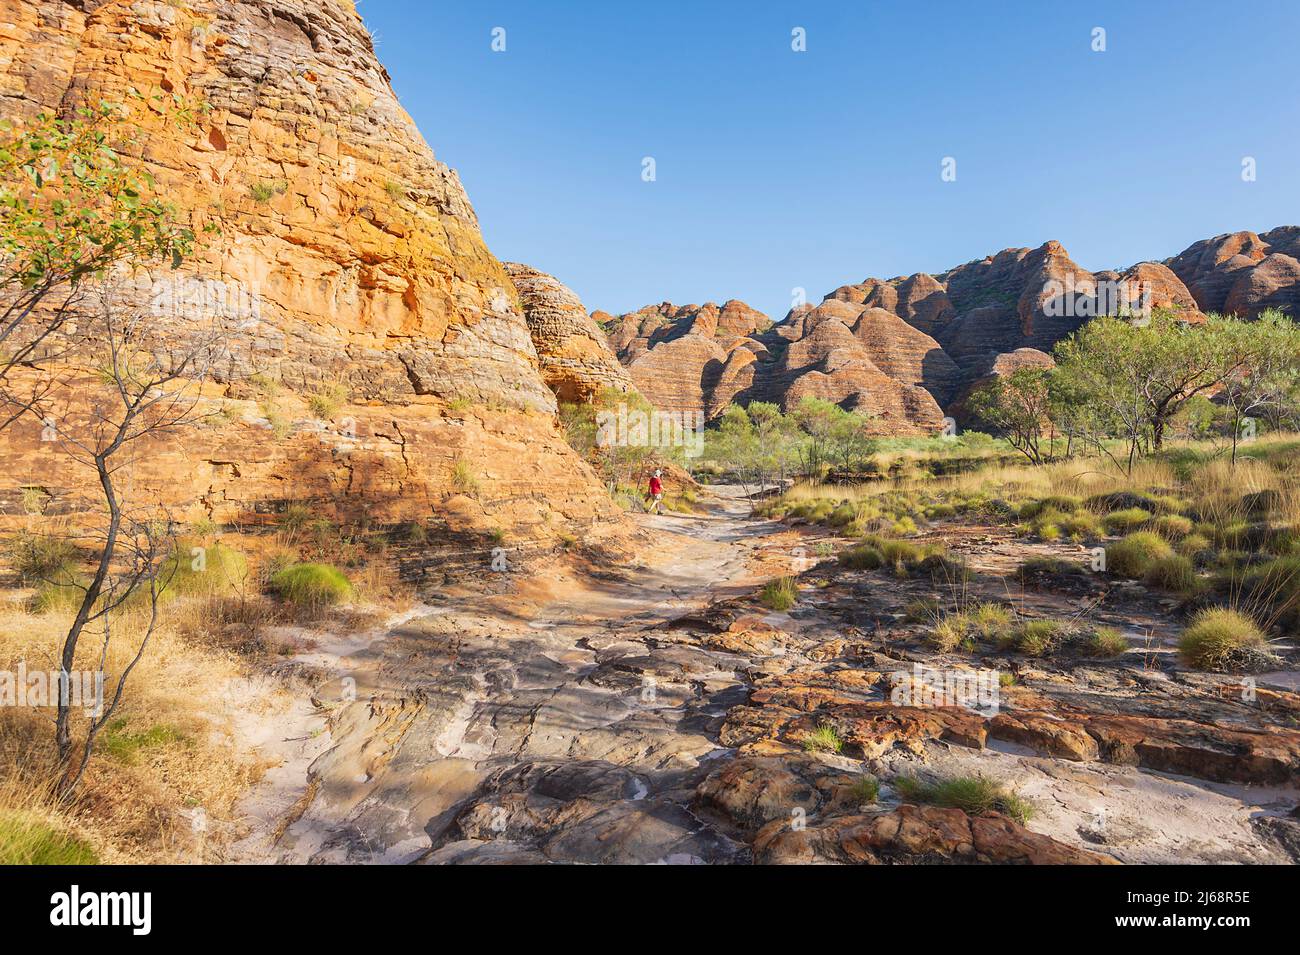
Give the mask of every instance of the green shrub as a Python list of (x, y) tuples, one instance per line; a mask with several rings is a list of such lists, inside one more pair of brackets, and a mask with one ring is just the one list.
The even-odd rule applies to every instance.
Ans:
[[(1300, 556), (1280, 557), (1249, 566), (1245, 555), (1236, 555), (1238, 559), (1226, 564), (1218, 580), (1220, 587), (1231, 595), (1243, 596), (1250, 609), (1258, 612), (1272, 623), (1278, 623), (1285, 627), (1293, 627), (1300, 619)], [(1225, 552), (1219, 556), (1222, 561), (1232, 554)]]
[(827, 523), (834, 527), (842, 527), (850, 523), (856, 519), (857, 515), (856, 509), (848, 502), (844, 502), (833, 510), (827, 519)]
[(1125, 534), (1138, 529), (1150, 522), (1153, 516), (1151, 512), (1141, 508), (1133, 507), (1107, 514), (1103, 519), (1103, 524), (1108, 532), (1112, 534)]
[(1190, 533), (1179, 541), (1176, 547), (1178, 553), (1196, 562), (1204, 562), (1209, 559), (1213, 552), (1213, 541), (1198, 533)]
[(1270, 553), (1280, 556), (1290, 556), (1300, 552), (1300, 531), (1293, 527), (1285, 526), (1268, 527), (1267, 539), (1264, 543), (1264, 549)]
[(1100, 658), (1113, 658), (1124, 654), (1129, 648), (1129, 642), (1117, 628), (1101, 626), (1094, 629), (1084, 643), (1084, 651), (1088, 656)]
[(280, 570), (271, 577), (269, 585), (271, 591), (284, 600), (299, 606), (318, 608), (335, 605), (352, 597), (353, 588), (346, 575), (332, 565), (316, 563), (300, 563)]
[(839, 555), (839, 561), (845, 568), (860, 570), (874, 570), (879, 569), (885, 565), (885, 557), (879, 549), (871, 545), (862, 544), (846, 550)]
[(1191, 503), (1185, 499), (1170, 495), (1163, 495), (1152, 498), (1156, 513), (1163, 515), (1178, 515), (1185, 514), (1191, 507)]
[(1213, 533), (1215, 542), (1219, 547), (1227, 549), (1244, 549), (1248, 542), (1251, 531), (1251, 525), (1244, 521), (1237, 521), (1215, 526)]
[(1224, 672), (1262, 669), (1278, 664), (1276, 656), (1271, 652), (1264, 634), (1252, 618), (1235, 610), (1224, 608), (1209, 608), (1199, 613), (1181, 635), (1178, 644), (1180, 656), (1187, 665), (1198, 669)]
[(893, 781), (894, 788), (904, 800), (960, 809), (970, 815), (985, 815), (995, 812), (1003, 813), (1023, 825), (1032, 815), (1032, 805), (1000, 784), (981, 776), (960, 777), (934, 782), (924, 782), (909, 776), (898, 776)]
[(1056, 523), (1062, 532), (1074, 540), (1081, 540), (1097, 538), (1102, 536), (1102, 528), (1100, 519), (1093, 513), (1085, 510), (1081, 510), (1061, 517)]
[(1153, 561), (1148, 567), (1142, 579), (1147, 585), (1187, 596), (1194, 595), (1202, 589), (1202, 581), (1198, 576), (1191, 560), (1184, 556), (1176, 554)]
[(1241, 586), (1253, 601), (1281, 608), (1283, 611), (1300, 609), (1300, 556), (1277, 558), (1251, 567), (1241, 575)]
[(321, 385), (311, 394), (306, 398), (309, 408), (314, 417), (326, 421), (332, 418), (342, 404), (346, 401), (348, 394), (346, 387), (340, 383), (334, 382)]
[(993, 603), (983, 603), (964, 611), (946, 615), (936, 622), (929, 635), (929, 642), (942, 653), (959, 649), (969, 652), (976, 648), (978, 639), (993, 640), (1002, 639), (1013, 621), (1013, 613), (1009, 608)]
[(1083, 502), (1079, 497), (1064, 495), (1052, 495), (1042, 499), (1042, 504), (1045, 508), (1049, 508), (1064, 512), (1071, 513), (1080, 510), (1083, 506)]
[(1189, 518), (1174, 514), (1165, 514), (1156, 518), (1153, 525), (1153, 529), (1162, 536), (1171, 541), (1181, 540), (1190, 534), (1195, 526), (1193, 521)]
[(51, 613), (70, 612), (79, 607), (85, 595), (89, 579), (79, 574), (61, 573), (54, 578), (39, 584), (32, 602), (32, 611), (38, 613)]
[(899, 536), (906, 536), (916, 534), (918, 530), (917, 526), (914, 520), (911, 516), (904, 516), (899, 519), (893, 524), (891, 529), (893, 533)]
[(1067, 630), (1061, 622), (1050, 620), (1033, 620), (1025, 623), (1019, 627), (1002, 633), (998, 642), (1000, 647), (1030, 656), (1039, 657), (1049, 654), (1060, 645)]
[(805, 737), (804, 744), (805, 749), (810, 752), (817, 752), (822, 751), (839, 753), (843, 747), (843, 741), (836, 729), (831, 724), (822, 724), (812, 731)]
[(1132, 579), (1141, 579), (1156, 561), (1167, 559), (1174, 554), (1172, 547), (1165, 539), (1152, 532), (1138, 532), (1129, 535), (1122, 540), (1105, 547), (1106, 569), (1115, 575)]
[(263, 182), (253, 183), (249, 188), (250, 197), (259, 203), (265, 203), (271, 200), (274, 196), (286, 194), (288, 187), (288, 183), (282, 179)]
[(6, 554), (14, 569), (24, 583), (28, 584), (65, 578), (75, 572), (77, 557), (77, 550), (71, 541), (62, 537), (46, 534), (37, 534), (22, 532), (11, 539), (6, 546)]
[(1003, 605), (992, 603), (981, 603), (970, 612), (970, 618), (974, 629), (983, 638), (992, 639), (1009, 627), (1014, 619), (1013, 611)]
[(74, 837), (59, 831), (42, 821), (34, 814), (21, 811), (2, 811), (0, 815), (0, 865), (7, 866), (40, 865), (94, 865), (100, 862), (92, 848)]
[(875, 803), (878, 799), (880, 786), (879, 780), (873, 776), (864, 774), (851, 785), (850, 796), (858, 805)]
[(969, 651), (975, 649), (975, 642), (972, 633), (971, 621), (965, 613), (957, 613), (948, 615), (937, 621), (929, 635), (929, 642), (940, 652), (947, 653), (960, 648)]
[(777, 611), (785, 611), (794, 606), (797, 601), (798, 595), (797, 585), (792, 577), (786, 576), (769, 581), (760, 592), (759, 601), (768, 608)]
[(203, 546), (191, 545), (187, 542), (178, 542), (175, 549), (164, 561), (160, 568), (159, 581), (165, 596), (213, 596), (229, 593), (239, 588), (247, 578), (248, 572), (246, 559), (242, 553), (219, 543)]
[(451, 481), (453, 488), (460, 493), (472, 497), (480, 491), (480, 484), (470, 465), (463, 459), (457, 459), (452, 469)]

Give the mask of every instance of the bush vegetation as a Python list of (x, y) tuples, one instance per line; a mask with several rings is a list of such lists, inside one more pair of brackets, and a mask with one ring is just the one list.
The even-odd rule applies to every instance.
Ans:
[(269, 589), (283, 600), (304, 608), (322, 608), (332, 606), (350, 599), (353, 593), (353, 586), (344, 573), (331, 565), (315, 563), (300, 563), (284, 568), (273, 575), (269, 582)]
[(982, 776), (958, 777), (933, 781), (924, 781), (903, 774), (892, 781), (893, 786), (903, 800), (960, 809), (970, 815), (1003, 814), (1024, 825), (1033, 814), (1031, 804), (1001, 784)]

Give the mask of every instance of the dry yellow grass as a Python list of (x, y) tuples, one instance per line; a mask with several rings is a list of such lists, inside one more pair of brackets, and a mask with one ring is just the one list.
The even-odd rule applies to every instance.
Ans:
[[(1226, 457), (1196, 463), (1183, 480), (1167, 457), (1140, 458), (1129, 475), (1105, 457), (1079, 458), (1036, 467), (1031, 465), (992, 465), (952, 476), (914, 478), (849, 485), (797, 484), (782, 496), (791, 503), (824, 499), (860, 503), (890, 492), (923, 495), (992, 493), (1012, 501), (1059, 495), (1083, 498), (1126, 491), (1142, 494), (1178, 494), (1191, 500), (1202, 519), (1221, 526), (1248, 519), (1241, 500), (1252, 493), (1272, 492), (1277, 496), (1269, 517), (1273, 523), (1300, 527), (1300, 476), (1293, 468), (1281, 467), (1267, 456), (1296, 443), (1294, 434), (1279, 434), (1258, 438), (1250, 447), (1266, 459), (1240, 458), (1235, 465)], [(1169, 445), (1170, 452), (1183, 448), (1205, 452), (1211, 447), (1205, 444), (1177, 443)]]
[[(128, 681), (122, 704), (98, 739), (99, 745), (80, 789), (69, 803), (58, 805), (48, 795), (54, 764), (52, 709), (0, 707), (0, 819), (33, 821), (86, 843), (103, 862), (202, 861), (207, 840), (219, 837), (233, 825), (235, 804), (266, 768), (235, 740), (235, 719), (272, 719), (288, 705), (288, 694), (273, 683), (249, 692), (248, 673), (237, 658), (196, 645), (168, 626), (156, 633), (146, 653)], [(22, 661), (28, 671), (57, 669), (56, 656), (69, 620), (62, 614), (32, 615), (14, 608), (0, 612), (0, 669), (14, 671)], [(132, 653), (141, 621), (126, 619), (108, 651), (106, 691)], [(78, 649), (77, 668), (94, 669), (101, 642), (90, 634)], [(74, 739), (83, 739), (86, 715), (76, 709)]]
[[(221, 543), (250, 558), (246, 572), (216, 591), (181, 595), (164, 603), (160, 626), (128, 681), (121, 705), (97, 738), (96, 753), (73, 800), (57, 805), (49, 795), (54, 777), (53, 708), (0, 707), (0, 862), (8, 861), (6, 844), (21, 862), (26, 847), (70, 843), (74, 852), (86, 846), (100, 862), (197, 862), (213, 858), (213, 850), (236, 832), (236, 805), (266, 769), (248, 739), (287, 712), (292, 701), (289, 690), (261, 667), (285, 649), (274, 628), (298, 622), (292, 609), (260, 593), (263, 567), (276, 553), (294, 553), (287, 531), (269, 535), (223, 534)], [(26, 608), (31, 591), (0, 590), (0, 671), (54, 671), (72, 612), (30, 613)], [(349, 570), (357, 590), (356, 603), (312, 624), (345, 630), (378, 625), (389, 613), (410, 608), (416, 599), (410, 587), (397, 578), (393, 564), (381, 554)], [(146, 620), (141, 610), (119, 616), (107, 657), (105, 692), (111, 694), (117, 675), (133, 655)], [(102, 644), (100, 632), (86, 632), (79, 647), (76, 670), (94, 671)], [(75, 708), (72, 733), (78, 745), (84, 738), (87, 715)], [(209, 534), (197, 535), (210, 547)]]

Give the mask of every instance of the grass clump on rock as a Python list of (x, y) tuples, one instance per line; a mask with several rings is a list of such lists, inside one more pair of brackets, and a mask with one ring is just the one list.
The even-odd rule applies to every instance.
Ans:
[(1280, 621), (1293, 621), (1300, 613), (1300, 557), (1292, 556), (1279, 558), (1251, 567), (1243, 572), (1235, 572), (1230, 575), (1233, 581), (1239, 580), (1241, 589), (1249, 597), (1252, 607), (1269, 607)]
[(970, 652), (975, 649), (979, 639), (992, 640), (1001, 639), (1013, 622), (1013, 613), (1008, 607), (992, 603), (982, 603), (968, 610), (947, 615), (937, 621), (929, 636), (930, 643), (940, 652), (950, 652), (957, 649)]
[(1252, 618), (1238, 611), (1227, 608), (1209, 608), (1199, 613), (1179, 638), (1178, 647), (1180, 656), (1187, 665), (1202, 670), (1225, 672), (1262, 669), (1279, 664), (1278, 659), (1271, 651), (1264, 633)]
[(1125, 534), (1136, 530), (1146, 525), (1151, 521), (1153, 516), (1151, 512), (1139, 507), (1132, 507), (1110, 513), (1103, 518), (1103, 524), (1108, 532), (1115, 534)]
[(785, 611), (794, 606), (797, 601), (797, 586), (793, 578), (788, 576), (775, 579), (767, 583), (760, 593), (759, 600), (763, 605), (775, 611)]
[(918, 623), (934, 621), (940, 617), (941, 609), (939, 601), (932, 597), (922, 597), (909, 602), (904, 610), (904, 616), (907, 621), (913, 623)]
[(1187, 596), (1196, 595), (1202, 588), (1203, 582), (1198, 576), (1191, 560), (1184, 556), (1175, 554), (1152, 562), (1143, 576), (1144, 581), (1148, 586), (1156, 587)]
[(878, 570), (886, 564), (885, 558), (880, 549), (870, 544), (862, 544), (842, 552), (839, 557), (840, 564), (848, 569), (863, 570)]
[(880, 783), (876, 777), (869, 775), (864, 775), (853, 783), (850, 789), (850, 796), (858, 805), (875, 803), (879, 797)]
[(1119, 541), (1105, 548), (1106, 569), (1116, 575), (1132, 579), (1142, 579), (1154, 563), (1168, 558), (1174, 555), (1173, 548), (1165, 539), (1152, 532), (1141, 531), (1131, 534)]
[(1000, 648), (1036, 657), (1046, 656), (1060, 645), (1066, 634), (1066, 627), (1060, 621), (1042, 619), (1025, 622), (1021, 627), (1003, 632), (999, 637), (998, 642)]
[(1108, 659), (1120, 656), (1129, 650), (1129, 643), (1121, 631), (1115, 628), (1103, 626), (1095, 628), (1083, 642), (1083, 652), (1090, 657)]
[(1171, 541), (1181, 540), (1191, 534), (1195, 526), (1194, 522), (1189, 518), (1175, 514), (1166, 514), (1156, 518), (1153, 524), (1153, 529), (1162, 536)]
[(894, 779), (893, 787), (905, 801), (924, 803), (943, 807), (960, 809), (970, 815), (985, 815), (996, 812), (1006, 815), (1023, 825), (1032, 815), (1032, 806), (1025, 800), (1009, 790), (1001, 784), (982, 776), (960, 777), (932, 782), (924, 782), (912, 777), (900, 776)]
[(804, 744), (805, 749), (810, 752), (831, 752), (838, 753), (843, 749), (843, 741), (835, 727), (829, 724), (822, 724), (812, 731), (805, 737)]
[(353, 586), (344, 573), (331, 565), (318, 563), (300, 563), (285, 568), (272, 575), (269, 582), (270, 590), (285, 601), (302, 607), (321, 608), (335, 605), (349, 599), (353, 593)]

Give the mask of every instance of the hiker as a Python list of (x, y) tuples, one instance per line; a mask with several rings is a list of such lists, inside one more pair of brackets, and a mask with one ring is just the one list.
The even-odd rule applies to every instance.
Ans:
[(663, 496), (663, 488), (661, 478), (662, 474), (661, 470), (656, 469), (650, 479), (649, 484), (649, 490), (647, 498), (651, 502), (648, 509), (649, 513), (660, 514)]

